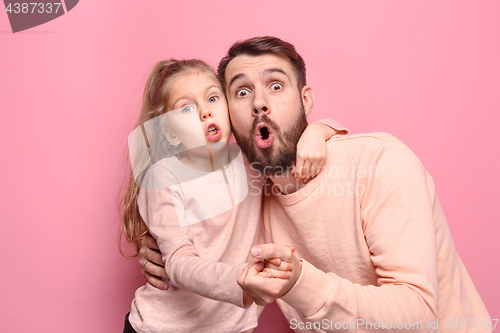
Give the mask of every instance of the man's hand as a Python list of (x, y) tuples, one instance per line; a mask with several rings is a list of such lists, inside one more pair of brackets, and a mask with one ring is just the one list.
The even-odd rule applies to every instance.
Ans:
[[(238, 283), (246, 293), (250, 295), (257, 305), (265, 305), (271, 303), (288, 292), (293, 286), (299, 278), (301, 270), (301, 263), (293, 252), (293, 248), (284, 245), (270, 244), (265, 244), (252, 247), (252, 254), (254, 258), (244, 270), (238, 279)], [(279, 271), (286, 271), (291, 270), (290, 278), (276, 278), (271, 271)]]
[(140, 267), (141, 265), (141, 272), (146, 282), (150, 283), (150, 284), (159, 289), (166, 290), (169, 288), (169, 285), (164, 281), (160, 278), (168, 278), (165, 270), (164, 265), (160, 251), (156, 241), (153, 237), (148, 236), (142, 240), (141, 244), (141, 248), (139, 252), (140, 257), (139, 262)]

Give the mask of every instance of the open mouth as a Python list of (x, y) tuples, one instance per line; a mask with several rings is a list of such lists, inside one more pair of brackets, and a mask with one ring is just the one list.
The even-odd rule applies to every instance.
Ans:
[(220, 128), (215, 124), (210, 124), (207, 128), (206, 137), (208, 140), (214, 142), (220, 139), (222, 134), (222, 132)]
[(255, 138), (256, 145), (260, 148), (269, 148), (272, 144), (274, 140), (274, 135), (270, 128), (265, 123), (261, 123), (256, 127)]

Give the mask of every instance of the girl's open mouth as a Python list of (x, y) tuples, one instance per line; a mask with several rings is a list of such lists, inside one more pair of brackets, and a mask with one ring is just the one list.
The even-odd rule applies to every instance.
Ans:
[(214, 142), (219, 140), (221, 138), (222, 132), (218, 125), (214, 123), (212, 123), (207, 127), (206, 138), (210, 141)]
[(269, 148), (272, 144), (274, 139), (274, 135), (269, 126), (264, 123), (261, 123), (256, 127), (255, 138), (256, 145), (260, 148)]

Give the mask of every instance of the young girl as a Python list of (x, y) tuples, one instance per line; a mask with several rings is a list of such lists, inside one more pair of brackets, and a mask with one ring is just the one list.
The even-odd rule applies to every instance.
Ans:
[[(200, 60), (166, 60), (156, 64), (151, 73), (145, 89), (142, 109), (137, 128), (129, 138), (129, 143), (133, 174), (124, 201), (126, 205), (121, 228), (129, 241), (138, 249), (139, 242), (150, 232), (158, 243), (171, 286), (166, 292), (147, 284), (136, 291), (128, 320), (124, 332), (185, 332), (245, 332), (257, 326), (257, 307), (236, 283), (238, 277), (251, 258), (250, 250), (258, 241), (262, 189), (264, 177), (251, 168), (236, 145), (229, 143), (231, 131), (226, 99), (217, 77), (211, 68)], [(275, 271), (272, 277), (289, 278), (289, 272)], [(262, 275), (270, 277), (269, 272)]]

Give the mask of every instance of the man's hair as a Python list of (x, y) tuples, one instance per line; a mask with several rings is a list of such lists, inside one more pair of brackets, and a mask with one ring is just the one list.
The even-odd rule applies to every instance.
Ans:
[(265, 36), (263, 37), (256, 37), (241, 41), (241, 40), (234, 43), (228, 51), (225, 57), (220, 62), (218, 68), (218, 75), (223, 89), (226, 90), (226, 85), (225, 72), (229, 62), (238, 56), (245, 55), (256, 56), (266, 54), (272, 54), (287, 59), (291, 62), (293, 68), (297, 79), (299, 92), (306, 84), (306, 71), (305, 64), (302, 57), (297, 52), (293, 45), (278, 38), (269, 36)]

